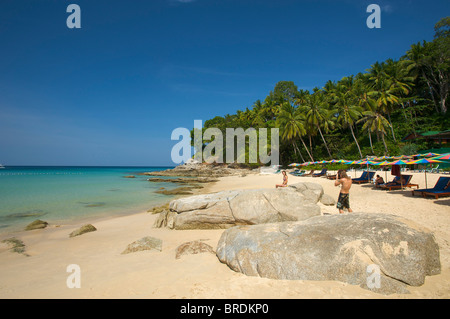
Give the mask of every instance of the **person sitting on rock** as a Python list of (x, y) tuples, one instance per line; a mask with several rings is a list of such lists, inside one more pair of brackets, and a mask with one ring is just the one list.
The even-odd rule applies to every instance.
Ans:
[(288, 179), (288, 175), (287, 177), (286, 171), (282, 171), (283, 177), (283, 182), (282, 184), (278, 184), (277, 183), (276, 188), (281, 187), (287, 187)]

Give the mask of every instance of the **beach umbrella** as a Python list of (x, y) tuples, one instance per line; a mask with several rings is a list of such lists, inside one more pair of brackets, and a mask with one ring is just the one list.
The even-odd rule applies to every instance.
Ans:
[[(417, 160), (408, 162), (408, 164), (412, 164), (410, 165), (417, 164), (423, 164), (425, 165), (435, 163), (443, 163), (442, 161), (438, 160), (422, 158), (422, 159)], [(425, 174), (425, 178), (426, 186), (425, 188), (427, 188), (427, 182), (426, 169), (424, 170)]]
[(447, 154), (443, 154), (435, 157), (430, 158), (433, 160), (450, 160), (450, 153), (445, 153)]
[[(369, 165), (376, 165), (378, 162), (367, 160), (361, 160), (354, 164), (365, 165), (366, 165), (367, 171), (368, 173), (369, 169)], [(355, 175), (356, 177), (356, 172)]]
[[(380, 162), (374, 165), (380, 166), (384, 166), (383, 167), (388, 165), (390, 163), (386, 161), (381, 161), (383, 162)], [(385, 182), (387, 182), (387, 171), (385, 171)]]
[(302, 165), (300, 164), (296, 163), (292, 163), (287, 166), (296, 167)]
[(378, 165), (379, 162), (366, 160), (364, 161), (363, 161), (357, 164), (364, 165)]
[(411, 156), (404, 155), (400, 155), (398, 156), (393, 156), (392, 159), (399, 160), (405, 159), (409, 159), (413, 157)]
[[(356, 160), (354, 161), (345, 161), (344, 164), (349, 165), (356, 165), (361, 164), (362, 161), (363, 163), (363, 160)], [(355, 178), (356, 176), (356, 169), (355, 171)]]
[(429, 152), (429, 153), (424, 154), (420, 154), (417, 156), (426, 157), (433, 157), (441, 155), (441, 154)]
[(376, 157), (372, 160), (378, 161), (380, 160), (384, 161), (390, 159), (394, 158), (393, 157), (387, 156), (384, 156), (380, 157)]
[(315, 163), (313, 162), (305, 162), (299, 165), (304, 167), (307, 166), (312, 165)]
[(313, 164), (313, 162), (305, 162), (301, 164), (299, 165), (301, 166), (308, 166)]
[[(409, 164), (409, 161), (399, 160), (391, 162), (390, 162), (387, 164), (385, 164), (391, 166), (396, 165), (405, 165)], [(401, 183), (401, 187), (403, 190), (403, 186)], [(401, 182), (402, 184), (402, 181)]]
[(385, 165), (405, 165), (409, 164), (409, 161), (399, 160), (391, 162), (390, 162), (387, 164)]

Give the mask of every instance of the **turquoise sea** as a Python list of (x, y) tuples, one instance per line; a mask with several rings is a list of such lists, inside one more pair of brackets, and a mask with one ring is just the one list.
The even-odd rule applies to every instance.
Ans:
[[(68, 223), (93, 217), (115, 216), (136, 213), (167, 202), (173, 197), (155, 193), (161, 186), (167, 189), (178, 187), (171, 183), (156, 183), (146, 181), (151, 176), (139, 175), (139, 173), (164, 170), (172, 167), (58, 167), (6, 166), (5, 170), (0, 168), (0, 233), (21, 230), (29, 223), (36, 219), (44, 220), (50, 223)], [(129, 175), (134, 175), (136, 178), (124, 178)]]

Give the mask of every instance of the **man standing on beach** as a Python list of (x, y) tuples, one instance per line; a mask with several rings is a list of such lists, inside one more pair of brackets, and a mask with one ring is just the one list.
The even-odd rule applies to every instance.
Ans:
[(335, 182), (335, 186), (337, 186), (341, 185), (341, 188), (337, 204), (337, 208), (338, 208), (340, 214), (344, 213), (343, 209), (347, 208), (349, 213), (353, 212), (349, 204), (349, 193), (352, 183), (352, 179), (347, 175), (345, 170), (339, 170), (337, 174), (337, 177)]

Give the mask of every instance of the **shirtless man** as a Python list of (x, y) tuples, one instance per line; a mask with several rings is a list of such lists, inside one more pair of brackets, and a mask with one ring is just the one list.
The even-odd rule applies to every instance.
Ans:
[(337, 208), (338, 208), (340, 214), (344, 213), (344, 208), (347, 208), (349, 213), (353, 212), (349, 204), (349, 193), (352, 183), (352, 179), (347, 175), (345, 170), (339, 170), (337, 176), (335, 183), (335, 187), (341, 185), (341, 188), (337, 204)]

